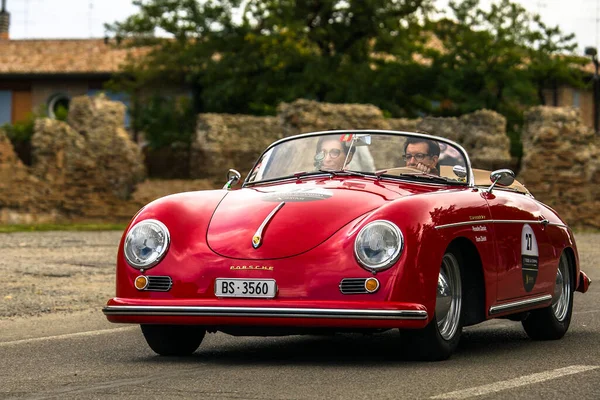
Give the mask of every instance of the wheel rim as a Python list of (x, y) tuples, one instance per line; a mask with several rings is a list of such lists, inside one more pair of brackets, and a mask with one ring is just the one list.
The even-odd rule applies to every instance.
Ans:
[(564, 252), (560, 259), (559, 266), (557, 271), (555, 287), (552, 305), (553, 312), (558, 321), (563, 321), (567, 315), (572, 294), (571, 287), (571, 280), (569, 270), (569, 264), (566, 256)]
[(438, 328), (440, 334), (444, 340), (450, 340), (455, 334), (458, 328), (460, 320), (462, 292), (460, 274), (460, 269), (457, 261), (453, 254), (448, 253), (444, 255), (438, 279), (438, 285), (436, 301), (436, 316)]

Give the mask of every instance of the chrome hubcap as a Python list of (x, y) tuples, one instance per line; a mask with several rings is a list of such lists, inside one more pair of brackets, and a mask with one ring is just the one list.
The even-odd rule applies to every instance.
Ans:
[(558, 321), (563, 321), (567, 314), (572, 294), (571, 287), (571, 282), (569, 270), (569, 265), (566, 254), (563, 253), (560, 258), (559, 267), (557, 271), (552, 307), (554, 314)]
[(460, 321), (462, 292), (460, 276), (460, 269), (456, 258), (450, 253), (444, 255), (438, 281), (436, 304), (436, 316), (438, 328), (441, 335), (445, 340), (449, 340), (455, 335)]
[(452, 301), (451, 290), (450, 290), (447, 277), (441, 272), (438, 278), (438, 285), (436, 305), (436, 316), (446, 316), (450, 309)]

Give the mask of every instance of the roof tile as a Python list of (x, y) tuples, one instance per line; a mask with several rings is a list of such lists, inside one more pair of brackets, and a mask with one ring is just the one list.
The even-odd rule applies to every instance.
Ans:
[(112, 44), (105, 44), (104, 39), (50, 39), (44, 40), (37, 39), (33, 40), (0, 40), (0, 74), (56, 74), (89, 73), (113, 73), (119, 71), (119, 66), (126, 61), (129, 54), (135, 57), (145, 54), (148, 50), (143, 48), (128, 48), (123, 46), (119, 47)]

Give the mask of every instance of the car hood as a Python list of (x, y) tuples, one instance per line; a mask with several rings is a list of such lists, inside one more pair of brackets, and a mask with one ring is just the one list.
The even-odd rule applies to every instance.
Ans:
[[(323, 242), (341, 228), (359, 216), (377, 208), (386, 202), (403, 195), (396, 185), (395, 190), (374, 183), (354, 182), (350, 180), (328, 180), (315, 182), (301, 182), (283, 185), (255, 188), (246, 188), (229, 192), (217, 207), (208, 227), (207, 244), (215, 252), (226, 257), (244, 259), (273, 259), (293, 256), (307, 251)], [(253, 239), (264, 222), (260, 243), (255, 249)]]

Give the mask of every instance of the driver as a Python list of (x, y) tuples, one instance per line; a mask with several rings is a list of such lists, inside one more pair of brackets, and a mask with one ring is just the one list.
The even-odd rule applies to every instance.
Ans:
[(406, 167), (411, 167), (419, 170), (425, 173), (440, 175), (440, 174), (437, 168), (440, 152), (440, 147), (438, 143), (434, 141), (422, 138), (414, 137), (409, 137), (404, 146), (404, 153), (402, 157), (406, 163)]
[(349, 155), (348, 154), (351, 142), (344, 142), (337, 136), (323, 136), (317, 141), (316, 153), (314, 157), (315, 164), (315, 168), (327, 170), (343, 170), (344, 166), (348, 164), (352, 159), (355, 149), (353, 145)]

